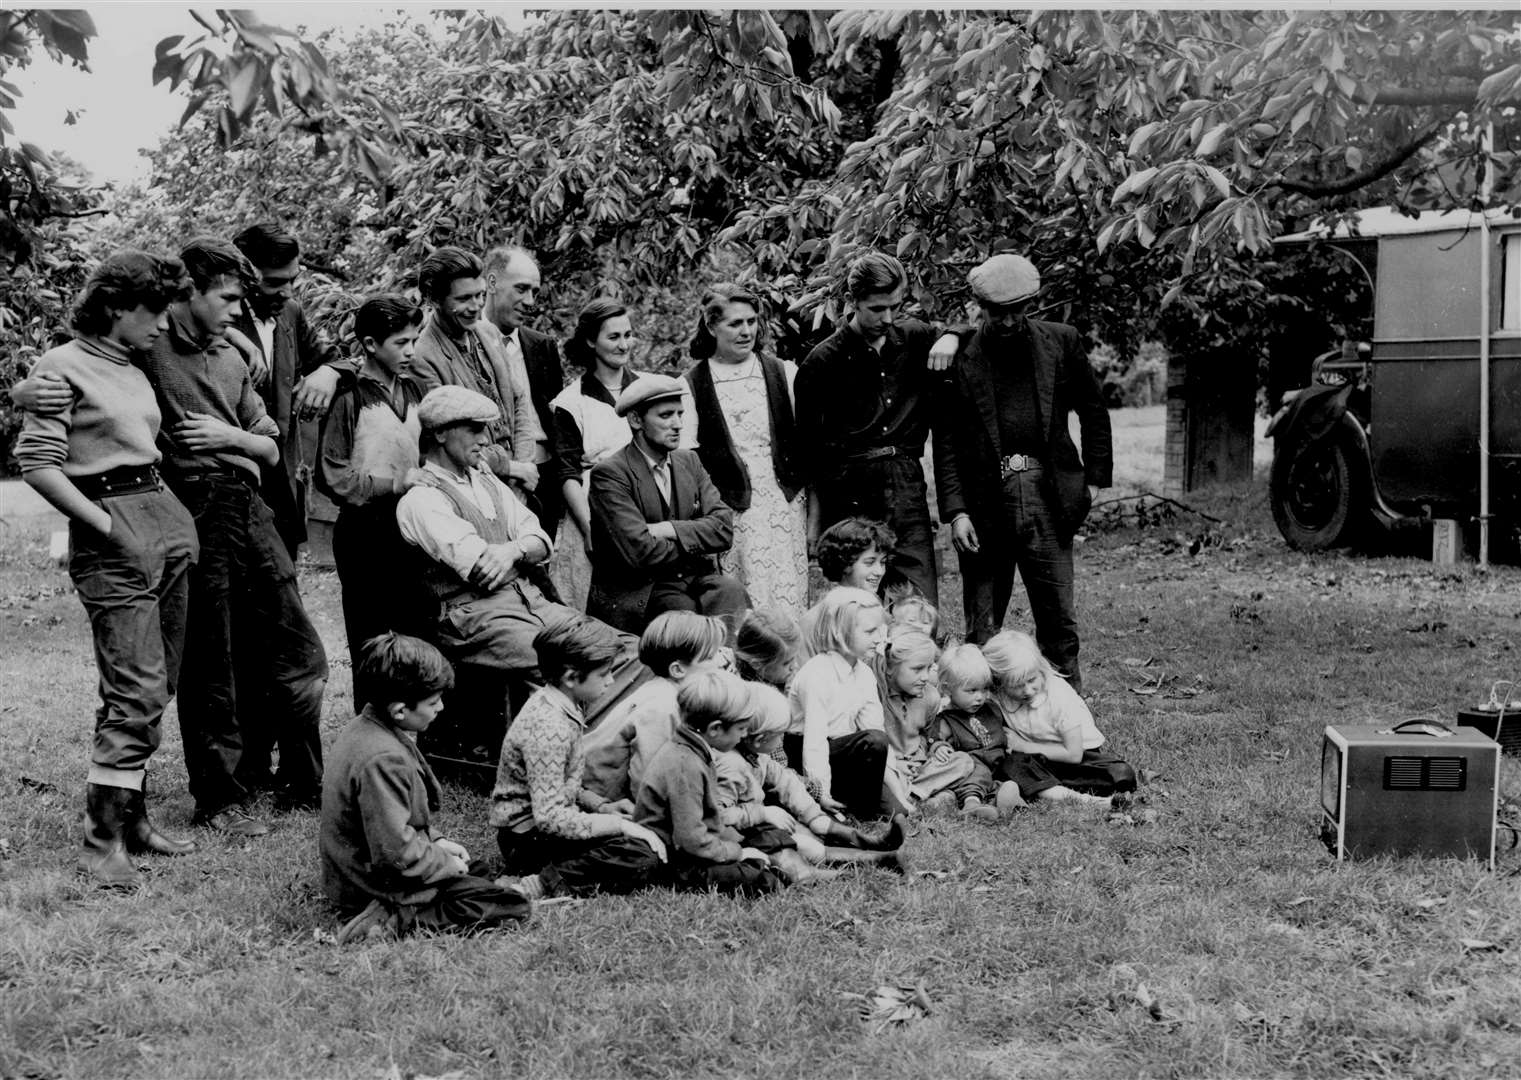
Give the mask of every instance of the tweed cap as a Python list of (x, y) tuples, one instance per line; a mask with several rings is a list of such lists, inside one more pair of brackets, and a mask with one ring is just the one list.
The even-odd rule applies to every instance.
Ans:
[(467, 388), (455, 385), (441, 385), (428, 392), (418, 405), (418, 419), (422, 428), (430, 431), (453, 424), (464, 422), (489, 423), (498, 419), (500, 415), (499, 409), (488, 397)]
[(985, 303), (996, 305), (1012, 304), (1036, 295), (1040, 288), (1040, 275), (1034, 265), (1025, 257), (1008, 253), (993, 256), (968, 272), (968, 283), (977, 299)]
[(641, 409), (660, 401), (684, 396), (686, 389), (683, 381), (671, 376), (659, 374), (645, 374), (640, 376), (622, 391), (617, 400), (615, 407), (617, 415), (624, 416), (636, 409)]

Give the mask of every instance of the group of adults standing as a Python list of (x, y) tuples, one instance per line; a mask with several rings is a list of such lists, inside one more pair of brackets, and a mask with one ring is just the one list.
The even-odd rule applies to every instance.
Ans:
[[(408, 300), (389, 298), (380, 341), (355, 335), (372, 359), (394, 337), (405, 345), (403, 378), (381, 376), (373, 392), (437, 473), (426, 486), (449, 500), (400, 511), (401, 534), (446, 569), (465, 551), (450, 597), (487, 598), (512, 585), (520, 607), (542, 623), (549, 603), (589, 613), (633, 635), (658, 613), (678, 607), (736, 619), (749, 606), (800, 614), (807, 604), (809, 545), (828, 525), (853, 516), (886, 522), (897, 538), (886, 588), (939, 600), (934, 535), (922, 460), (932, 430), (940, 519), (950, 524), (963, 578), (969, 639), (980, 643), (1001, 627), (1016, 570), (1024, 580), (1040, 646), (1053, 665), (1080, 688), (1071, 542), (1096, 488), (1111, 481), (1109, 419), (1076, 330), (1028, 316), (1041, 288), (1036, 268), (1020, 255), (995, 255), (968, 275), (983, 316), (980, 326), (935, 327), (904, 315), (908, 276), (896, 258), (873, 252), (854, 261), (846, 279), (851, 317), (796, 366), (767, 348), (765, 307), (754, 291), (726, 282), (703, 294), (684, 378), (634, 371), (635, 316), (621, 301), (601, 297), (584, 306), (563, 351), (582, 374), (565, 385), (556, 342), (524, 324), (535, 312), (541, 273), (530, 252), (509, 245), (479, 256), (441, 247), (420, 265), (417, 288), (430, 311), (408, 337)], [(120, 495), (163, 500), (156, 468), (184, 426), (158, 431), (164, 386), (191, 369), (170, 364), (145, 388), (120, 365), (140, 370), (178, 321), (202, 361), (222, 338), (237, 348), (262, 401), (255, 427), (197, 444), (210, 460), (179, 469), (174, 492), (201, 482), (225, 505), (234, 479), (245, 517), (265, 505), (282, 550), (259, 552), (269, 581), (294, 583), (293, 558), (305, 534), (305, 482), (331, 462), (308, 462), (299, 422), (325, 412), (338, 388), (366, 378), (365, 362), (341, 358), (313, 332), (290, 289), (301, 267), (295, 239), (269, 224), (239, 234), (253, 284), (206, 314), (219, 274), (184, 284), (181, 264), (145, 255), (112, 256), (84, 290), (74, 339), (12, 393), (29, 414), (19, 453), (27, 479), (72, 519), (75, 579), (94, 626), (102, 690), (88, 800), (85, 864), (98, 878), (130, 876), (115, 858), (124, 850), (176, 847), (147, 823), (141, 778), (178, 671), (194, 533), (168, 545), (169, 530), (132, 532), (152, 571), (127, 571), (112, 547), (114, 587), (132, 579), (139, 609), (129, 635), (91, 584), (92, 550), (109, 547)], [(247, 680), (247, 703), (227, 708), (300, 710), (300, 722), (244, 724), (237, 775), (255, 784), (281, 731), (280, 763), (299, 803), (313, 798), (304, 760), (320, 775), (320, 743), (310, 752), (326, 669), (319, 641), (299, 671)], [(375, 521), (394, 522), (417, 478), (397, 478), (369, 513), (341, 515), (334, 544), (377, 573), (399, 549), (376, 543)], [(345, 614), (350, 637), (373, 630), (390, 585), (369, 579), (369, 614), (353, 620), (345, 582)], [(264, 622), (293, 622), (298, 641), (315, 640), (297, 599), (295, 612), (268, 605)], [(496, 524), (506, 491), (532, 514), (532, 529)], [(213, 799), (197, 819), (240, 831)], [(300, 682), (302, 703), (271, 703), (274, 688)], [(472, 473), (478, 462), (502, 489), (483, 489)], [(1081, 419), (1081, 456), (1068, 433), (1071, 413)], [(249, 557), (221, 571), (222, 589)], [(98, 790), (115, 788), (131, 793), (113, 803)], [(131, 388), (100, 383), (98, 368)]]

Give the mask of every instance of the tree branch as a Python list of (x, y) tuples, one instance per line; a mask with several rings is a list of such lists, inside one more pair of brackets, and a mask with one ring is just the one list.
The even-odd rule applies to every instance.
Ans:
[(1264, 187), (1276, 187), (1284, 191), (1318, 198), (1338, 196), (1360, 189), (1392, 173), (1418, 152), (1421, 147), (1431, 140), (1448, 121), (1444, 118), (1430, 124), (1413, 140), (1397, 150), (1384, 161), (1338, 181), (1320, 182), (1292, 180), (1282, 176), (1276, 177)]

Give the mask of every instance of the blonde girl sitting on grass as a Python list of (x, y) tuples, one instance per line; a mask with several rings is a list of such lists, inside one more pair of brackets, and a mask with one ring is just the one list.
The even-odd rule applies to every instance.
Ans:
[(992, 775), (968, 754), (955, 750), (948, 742), (932, 740), (929, 733), (940, 707), (940, 695), (933, 681), (939, 652), (934, 640), (921, 631), (899, 627), (890, 634), (884, 649), (875, 659), (884, 723), (902, 782), (925, 809), (961, 807), (968, 816), (995, 821), (999, 812), (987, 803), (992, 793)]
[(831, 589), (817, 608), (808, 643), (814, 653), (795, 676), (789, 694), (793, 726), (784, 740), (790, 764), (820, 784), (820, 805), (831, 812), (843, 809), (861, 819), (912, 811), (907, 792), (888, 787), (890, 746), (883, 724), (883, 712), (871, 659), (885, 639), (885, 613), (875, 593), (849, 587)]
[(1049, 664), (1030, 635), (1016, 631), (1002, 631), (981, 647), (992, 673), (994, 698), (1004, 716), (1009, 754), (1005, 764), (1006, 775), (1017, 782), (1025, 800), (1074, 801), (1106, 809), (1111, 806), (1110, 793), (1134, 791), (1136, 779), (1133, 767), (1103, 749), (1105, 741), (1083, 699)]

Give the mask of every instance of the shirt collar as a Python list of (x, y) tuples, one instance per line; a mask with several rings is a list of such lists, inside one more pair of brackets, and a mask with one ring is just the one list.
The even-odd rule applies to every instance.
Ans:
[(126, 365), (132, 363), (132, 354), (124, 347), (114, 342), (101, 338), (92, 338), (79, 337), (75, 340), (85, 351), (114, 363)]
[(658, 461), (652, 457), (640, 446), (637, 443), (631, 442), (635, 449), (646, 461), (650, 467), (652, 472), (658, 473), (661, 469), (669, 467), (670, 455), (666, 455), (662, 461)]
[(201, 337), (185, 305), (171, 305), (168, 310), (169, 322), (169, 332), (172, 339), (186, 347), (180, 351), (207, 351), (213, 343), (212, 339)]
[(683, 741), (692, 749), (700, 754), (704, 760), (711, 763), (715, 758), (712, 748), (700, 734), (683, 722), (679, 722), (678, 728), (673, 737)]
[(547, 683), (542, 689), (548, 702), (556, 707), (579, 726), (584, 726), (585, 718), (583, 710), (566, 694), (557, 686)]

